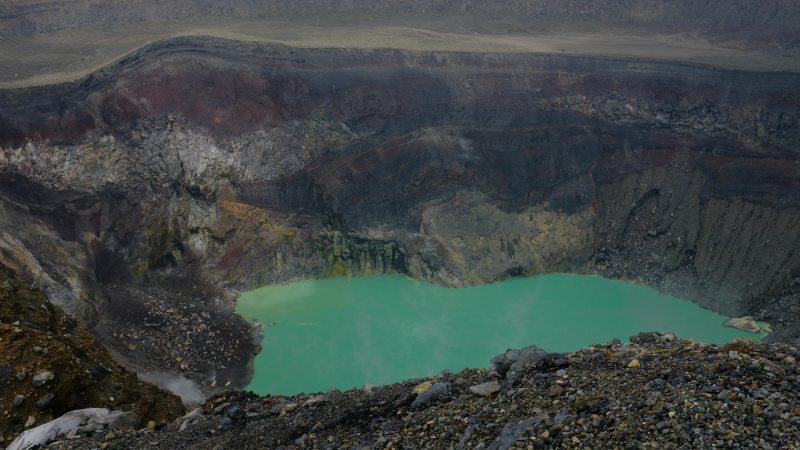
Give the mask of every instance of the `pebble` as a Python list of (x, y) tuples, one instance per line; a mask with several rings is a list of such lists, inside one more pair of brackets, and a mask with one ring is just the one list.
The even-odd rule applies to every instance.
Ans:
[(288, 403), (283, 406), (282, 410), (282, 414), (285, 414), (293, 411), (299, 406), (297, 405), (299, 404), (291, 402), (293, 403)]
[(315, 406), (320, 404), (326, 401), (326, 396), (324, 395), (317, 395), (311, 397), (304, 402), (304, 406)]
[(39, 387), (54, 379), (54, 374), (48, 371), (44, 371), (34, 376), (32, 380), (33, 385)]
[(548, 396), (552, 397), (556, 397), (560, 396), (564, 393), (565, 389), (560, 385), (556, 384), (550, 387), (548, 392)]
[(41, 409), (45, 409), (48, 405), (49, 406), (52, 401), (55, 397), (54, 393), (49, 393), (37, 400), (36, 404), (37, 408)]
[(231, 419), (236, 421), (244, 419), (245, 415), (244, 409), (239, 405), (235, 405), (227, 409), (226, 416), (231, 418)]
[(214, 413), (217, 414), (221, 414), (222, 412), (227, 410), (231, 405), (229, 402), (224, 402), (214, 408)]
[(500, 386), (499, 382), (495, 381), (490, 381), (469, 387), (469, 390), (473, 393), (479, 396), (488, 396), (497, 392), (500, 390)]
[(343, 397), (343, 396), (342, 392), (338, 389), (331, 389), (326, 392), (325, 396), (324, 396), (326, 401), (331, 402), (336, 402), (340, 401)]

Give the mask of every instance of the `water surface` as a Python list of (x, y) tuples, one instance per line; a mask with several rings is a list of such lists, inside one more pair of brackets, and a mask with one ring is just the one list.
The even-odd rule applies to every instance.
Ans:
[(324, 391), (334, 387), (343, 389), (370, 384), (384, 384), (437, 373), (445, 369), (457, 371), (467, 367), (488, 367), (490, 358), (505, 350), (534, 344), (549, 351), (571, 351), (617, 337), (624, 339), (641, 331), (672, 331), (679, 336), (712, 343), (721, 343), (740, 336), (761, 336), (722, 326), (726, 317), (703, 309), (688, 301), (663, 295), (649, 288), (594, 276), (553, 274), (527, 278), (517, 278), (482, 286), (454, 289), (412, 280), (402, 276), (335, 278), (264, 287), (241, 295), (236, 310), (244, 316), (265, 323), (262, 352), (254, 359), (255, 373), (249, 389), (261, 394), (289, 394)]

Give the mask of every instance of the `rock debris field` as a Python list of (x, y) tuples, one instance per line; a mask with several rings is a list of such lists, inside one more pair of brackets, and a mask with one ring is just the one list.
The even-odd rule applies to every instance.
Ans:
[(616, 340), (568, 354), (548, 353), (533, 346), (520, 350), (510, 350), (492, 360), (493, 369), (472, 369), (384, 386), (305, 395), (259, 397), (247, 392), (231, 391), (215, 395), (202, 406), (175, 422), (137, 431), (90, 430), (50, 445), (54, 449), (120, 448), (219, 449), (375, 448), (442, 449), (618, 448), (800, 448), (800, 384), (798, 380), (798, 347), (781, 344), (764, 344), (738, 339), (724, 345), (709, 345), (678, 338), (672, 334), (642, 333), (623, 344)]

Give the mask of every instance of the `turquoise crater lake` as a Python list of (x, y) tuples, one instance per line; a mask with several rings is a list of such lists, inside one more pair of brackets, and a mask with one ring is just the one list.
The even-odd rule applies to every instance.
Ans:
[(488, 367), (490, 358), (505, 350), (534, 344), (549, 351), (567, 352), (618, 337), (622, 339), (642, 331), (671, 331), (682, 337), (712, 343), (721, 343), (740, 336), (759, 338), (761, 336), (723, 326), (725, 317), (703, 309), (688, 301), (663, 295), (649, 288), (596, 276), (552, 274), (526, 278), (516, 278), (487, 285), (455, 289), (412, 280), (403, 276), (383, 276), (327, 279), (269, 286), (241, 294), (236, 309), (242, 316), (264, 323), (262, 351), (254, 361), (254, 377), (248, 389), (260, 394), (289, 394), (325, 391), (331, 388), (345, 389), (368, 384), (378, 385), (434, 374), (446, 369), (457, 371), (467, 367)]

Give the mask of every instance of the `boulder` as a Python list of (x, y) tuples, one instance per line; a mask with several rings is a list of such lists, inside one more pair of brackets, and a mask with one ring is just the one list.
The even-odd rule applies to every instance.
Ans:
[(450, 391), (450, 383), (436, 383), (417, 395), (411, 405), (411, 408), (418, 408), (426, 404), (436, 397), (447, 395)]
[(138, 421), (137, 415), (131, 412), (113, 411), (103, 408), (88, 408), (69, 412), (54, 420), (23, 432), (5, 450), (25, 450), (46, 445), (62, 436), (69, 436), (84, 431), (92, 431), (99, 428), (120, 429), (133, 429)]
[(514, 444), (523, 439), (539, 426), (547, 420), (548, 416), (543, 414), (539, 416), (524, 420), (509, 423), (504, 426), (499, 435), (487, 448), (487, 450), (506, 450), (513, 446)]
[(537, 346), (531, 345), (520, 350), (510, 349), (502, 354), (491, 359), (492, 366), (498, 374), (504, 377), (510, 370), (517, 371), (527, 366), (534, 366), (538, 368), (550, 367), (561, 355), (557, 353), (549, 353)]

